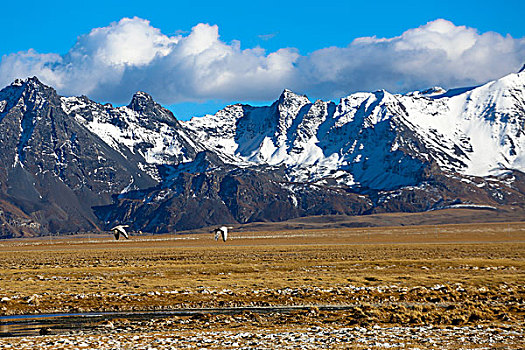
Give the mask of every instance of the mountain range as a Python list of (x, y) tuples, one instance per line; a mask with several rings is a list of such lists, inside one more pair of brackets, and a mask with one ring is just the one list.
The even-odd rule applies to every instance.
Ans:
[(214, 225), (286, 220), (317, 215), (361, 215), (395, 212), (422, 212), (450, 208), (471, 208), (512, 212), (519, 218), (525, 211), (525, 75), (524, 71), (475, 87), (447, 90), (437, 87), (405, 94), (392, 94), (383, 90), (367, 93), (354, 93), (336, 102), (319, 100), (313, 101), (286, 89), (271, 106), (258, 107), (242, 104), (229, 105), (215, 114), (180, 121), (145, 92), (137, 92), (127, 106), (118, 107), (95, 102), (86, 97), (63, 97), (35, 77), (16, 81), (0, 91), (0, 238), (99, 231), (118, 223), (131, 225), (134, 230), (157, 233), (189, 230)]

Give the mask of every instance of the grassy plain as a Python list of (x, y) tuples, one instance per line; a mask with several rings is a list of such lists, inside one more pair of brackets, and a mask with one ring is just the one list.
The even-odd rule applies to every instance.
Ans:
[[(136, 236), (128, 241), (114, 241), (109, 236), (60, 239), (16, 240), (0, 242), (0, 299), (5, 300), (0, 304), (1, 314), (70, 311), (154, 309), (177, 307), (203, 307), (282, 304), (335, 304), (352, 302), (361, 296), (372, 301), (381, 301), (387, 295), (399, 299), (402, 295), (386, 292), (392, 287), (397, 290), (408, 289), (403, 295), (403, 300), (424, 301), (417, 287), (429, 288), (428, 294), (450, 301), (452, 297), (431, 289), (443, 284), (449, 290), (469, 290), (464, 296), (466, 300), (493, 293), (500, 296), (502, 288), (523, 293), (525, 258), (525, 223), (487, 224), (371, 228), (301, 231), (233, 233), (226, 243), (213, 241), (211, 235), (159, 236)], [(386, 289), (378, 294), (365, 289), (376, 288)], [(288, 295), (283, 289), (303, 290)], [(361, 293), (357, 287), (366, 287)], [(488, 291), (474, 293), (484, 288)]]
[[(184, 308), (215, 308), (251, 306), (307, 305), (310, 309), (286, 314), (253, 315), (245, 314), (239, 323), (263, 328), (282, 327), (290, 328), (321, 325), (335, 327), (382, 325), (421, 325), (464, 326), (480, 324), (498, 324), (513, 325), (523, 335), (525, 284), (525, 223), (498, 223), (494, 224), (457, 224), (453, 225), (301, 230), (274, 232), (231, 232), (231, 239), (224, 243), (214, 241), (211, 234), (144, 236), (134, 236), (128, 241), (115, 241), (109, 236), (88, 236), (68, 238), (8, 240), (0, 242), (0, 315), (39, 313), (106, 311), (169, 310)], [(192, 329), (222, 326), (230, 329), (235, 326), (235, 319), (225, 315), (204, 315), (190, 325)], [(327, 305), (348, 306), (344, 311), (324, 310)], [(177, 322), (178, 329), (189, 328), (184, 322)]]

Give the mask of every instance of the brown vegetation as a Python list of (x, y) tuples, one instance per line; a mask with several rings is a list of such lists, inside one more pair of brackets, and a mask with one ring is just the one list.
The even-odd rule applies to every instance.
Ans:
[[(4, 315), (38, 313), (139, 310), (171, 310), (181, 308), (215, 308), (249, 306), (305, 305), (310, 309), (278, 314), (261, 314), (245, 313), (243, 324), (265, 329), (286, 327), (290, 329), (315, 326), (344, 327), (381, 325), (403, 325), (466, 326), (480, 324), (514, 324), (521, 332), (525, 313), (525, 224), (520, 223), (397, 227), (303, 231), (231, 233), (231, 239), (225, 243), (214, 241), (211, 235), (157, 236), (134, 236), (128, 241), (114, 241), (108, 236), (45, 240), (10, 240), (0, 242), (0, 313)], [(235, 328), (237, 315), (203, 315), (192, 317), (174, 317), (171, 322), (176, 329), (209, 329), (217, 327)], [(342, 310), (326, 310), (325, 305), (347, 306)], [(184, 319), (191, 319), (191, 327)]]

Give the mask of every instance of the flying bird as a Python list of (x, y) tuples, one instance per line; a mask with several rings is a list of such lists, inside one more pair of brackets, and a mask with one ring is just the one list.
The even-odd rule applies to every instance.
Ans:
[(227, 240), (228, 234), (228, 229), (233, 229), (233, 227), (230, 227), (222, 226), (218, 228), (217, 228), (212, 231), (215, 235), (214, 237), (216, 241), (220, 238), (218, 237), (221, 236), (223, 241), (225, 242)]
[(119, 239), (121, 233), (126, 239), (129, 239), (129, 236), (125, 229), (126, 228), (130, 226), (128, 225), (117, 225), (110, 230), (113, 231), (116, 240), (120, 240)]

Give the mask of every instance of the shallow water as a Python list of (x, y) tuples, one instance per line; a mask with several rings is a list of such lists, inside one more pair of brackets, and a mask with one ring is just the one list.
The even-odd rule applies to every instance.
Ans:
[[(73, 330), (79, 330), (89, 328), (94, 328), (93, 324), (118, 318), (121, 319), (149, 319), (176, 316), (192, 316), (206, 314), (236, 314), (248, 311), (255, 313), (268, 313), (273, 312), (286, 313), (299, 310), (309, 310), (314, 306), (274, 306), (270, 307), (246, 307), (224, 308), (204, 308), (172, 310), (166, 311), (109, 312), (66, 313), (0, 316), (0, 337), (13, 337), (42, 335), (41, 332), (55, 334)], [(344, 306), (315, 306), (315, 308), (322, 310), (344, 310), (353, 308), (356, 305), (346, 305)]]

